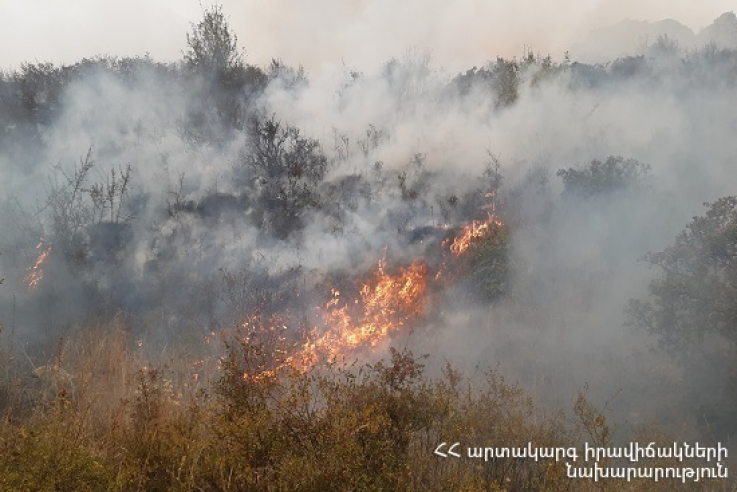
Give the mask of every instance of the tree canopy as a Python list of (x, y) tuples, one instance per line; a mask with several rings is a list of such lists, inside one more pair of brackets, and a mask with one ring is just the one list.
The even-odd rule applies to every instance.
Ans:
[(695, 217), (677, 237), (674, 244), (659, 252), (647, 254), (646, 260), (661, 270), (662, 275), (650, 283), (649, 290), (651, 300), (632, 300), (629, 305), (630, 323), (648, 330), (659, 337), (662, 344), (670, 350), (682, 354), (695, 350), (704, 351), (706, 342), (715, 337), (735, 348), (737, 344), (737, 196), (728, 196), (713, 202), (704, 216)]
[(633, 159), (625, 159), (619, 156), (609, 156), (604, 162), (594, 159), (588, 167), (561, 169), (556, 173), (563, 181), (565, 194), (588, 197), (623, 189), (635, 184), (643, 177), (649, 173), (650, 166)]
[(231, 31), (221, 6), (217, 5), (206, 11), (202, 20), (192, 27), (192, 32), (187, 35), (187, 42), (189, 49), (184, 56), (186, 62), (189, 67), (201, 72), (214, 74), (224, 72), (242, 65), (242, 57), (238, 50), (237, 43), (237, 36)]

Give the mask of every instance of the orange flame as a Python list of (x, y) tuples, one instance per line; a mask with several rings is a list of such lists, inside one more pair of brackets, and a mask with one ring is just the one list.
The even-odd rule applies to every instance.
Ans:
[(39, 287), (40, 283), (44, 276), (42, 267), (44, 262), (46, 261), (51, 251), (52, 247), (50, 244), (45, 248), (43, 248), (43, 241), (38, 243), (36, 249), (41, 251), (33, 266), (28, 269), (28, 272), (24, 279), (28, 287), (29, 291), (33, 292)]
[(394, 275), (387, 273), (385, 261), (381, 260), (377, 268), (361, 286), (359, 299), (355, 300), (353, 304), (346, 302), (339, 308), (339, 292), (334, 290), (333, 299), (326, 304), (325, 320), (329, 328), (321, 337), (316, 340), (314, 345), (332, 359), (348, 354), (364, 347), (374, 347), (391, 333), (401, 329), (412, 321), (421, 317), (424, 313), (425, 293), (427, 285), (427, 267), (422, 263), (416, 261), (406, 268), (402, 268)]
[[(245, 381), (258, 382), (276, 377), (283, 368), (304, 372), (316, 366), (320, 360), (335, 361), (356, 355), (366, 349), (374, 348), (390, 336), (424, 317), (428, 297), (427, 290), (429, 281), (439, 281), (445, 263), (431, 276), (427, 265), (418, 259), (407, 267), (398, 269), (395, 273), (387, 272), (386, 262), (382, 259), (361, 284), (356, 299), (346, 299), (338, 289), (331, 289), (331, 298), (319, 308), (324, 330), (314, 327), (307, 333), (307, 341), (299, 345), (290, 344), (282, 334), (288, 327), (282, 318), (274, 317), (259, 327), (258, 332), (263, 334), (265, 329), (276, 337), (278, 347), (274, 347), (274, 365), (242, 374)], [(442, 246), (448, 246), (454, 257), (460, 257), (479, 239), (491, 236), (503, 226), (502, 221), (492, 212), (486, 221), (475, 221), (463, 227), (458, 236), (443, 241)], [(248, 327), (250, 323), (244, 322), (243, 327)]]
[[(287, 355), (283, 347), (288, 344), (283, 336), (277, 335), (277, 343), (282, 346), (276, 349), (277, 357), (285, 357), (271, 369), (261, 369), (255, 374), (246, 372), (242, 375), (245, 380), (256, 382), (275, 376), (281, 369), (291, 368), (304, 372), (315, 366), (320, 359), (332, 361), (348, 357), (365, 348), (375, 347), (390, 334), (401, 329), (424, 314), (425, 295), (427, 284), (427, 268), (422, 262), (415, 262), (406, 268), (400, 268), (396, 274), (387, 273), (385, 261), (381, 260), (375, 269), (361, 285), (358, 298), (351, 301), (341, 299), (341, 293), (336, 289), (332, 289), (332, 298), (321, 307), (323, 321), (327, 328), (321, 335), (317, 327), (310, 330), (307, 341)], [(273, 318), (266, 330), (273, 334), (286, 330), (286, 326), (277, 318)], [(250, 334), (245, 341), (249, 342)], [(247, 321), (243, 326), (249, 326)]]
[(496, 230), (503, 225), (502, 221), (491, 213), (486, 221), (479, 221), (475, 220), (470, 224), (464, 226), (459, 235), (454, 238), (451, 243), (450, 239), (443, 242), (444, 247), (450, 242), (450, 251), (457, 257), (461, 256), (469, 249), (473, 242), (481, 238), (490, 236)]

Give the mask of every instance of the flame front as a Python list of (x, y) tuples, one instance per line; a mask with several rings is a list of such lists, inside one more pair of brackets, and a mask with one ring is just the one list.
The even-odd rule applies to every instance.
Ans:
[(346, 301), (341, 304), (338, 290), (333, 291), (333, 299), (326, 304), (324, 316), (328, 330), (313, 343), (316, 349), (323, 352), (331, 359), (346, 355), (364, 347), (374, 347), (391, 333), (401, 329), (424, 314), (425, 294), (427, 286), (427, 268), (422, 262), (415, 262), (406, 268), (401, 268), (395, 275), (387, 274), (385, 262), (381, 260), (377, 268), (361, 286), (360, 297), (352, 304)]
[(503, 225), (502, 221), (493, 214), (490, 214), (487, 220), (483, 221), (474, 220), (471, 224), (464, 226), (459, 235), (452, 239), (452, 243), (448, 239), (442, 244), (446, 245), (450, 242), (450, 251), (457, 257), (461, 256), (469, 249), (473, 242), (481, 238), (487, 237), (491, 235)]
[[(428, 282), (439, 279), (445, 263), (432, 275), (424, 262), (417, 260), (392, 274), (387, 271), (386, 261), (382, 259), (360, 284), (357, 297), (353, 299), (347, 298), (336, 288), (332, 288), (330, 300), (318, 307), (318, 316), (322, 321), (321, 326), (316, 326), (307, 331), (307, 341), (300, 344), (290, 343), (286, 336), (287, 322), (275, 316), (265, 325), (260, 325), (258, 330), (249, 330), (252, 334), (268, 332), (278, 341), (279, 348), (273, 347), (274, 360), (269, 368), (262, 368), (242, 374), (245, 380), (256, 382), (277, 376), (282, 369), (290, 369), (304, 372), (314, 367), (322, 360), (330, 362), (354, 356), (364, 350), (374, 348), (393, 334), (418, 321), (426, 314), (428, 299)], [(463, 227), (458, 235), (441, 243), (456, 257), (460, 257), (475, 243), (498, 232), (503, 225), (502, 221), (491, 212), (486, 221), (475, 221)], [(249, 329), (249, 321), (241, 326)]]
[[(390, 334), (401, 329), (422, 316), (425, 310), (428, 269), (422, 262), (415, 262), (393, 274), (387, 272), (383, 259), (361, 284), (358, 297), (352, 301), (341, 299), (341, 293), (336, 289), (332, 289), (332, 298), (318, 309), (326, 329), (312, 328), (308, 334), (308, 340), (287, 356), (282, 348), (276, 350), (283, 358), (273, 369), (261, 370), (256, 374), (245, 372), (243, 376), (245, 380), (256, 381), (275, 376), (281, 369), (292, 368), (304, 372), (315, 366), (321, 360), (333, 361), (349, 357), (364, 349), (375, 347)], [(285, 331), (287, 326), (279, 322), (269, 326), (268, 331), (273, 334)], [(281, 344), (289, 345), (280, 333), (276, 338)], [(248, 328), (248, 321), (242, 327)]]
[(47, 259), (51, 251), (52, 246), (43, 247), (43, 240), (36, 247), (40, 252), (33, 266), (28, 269), (28, 273), (24, 278), (30, 292), (34, 291), (38, 288), (43, 277), (43, 270), (42, 266)]

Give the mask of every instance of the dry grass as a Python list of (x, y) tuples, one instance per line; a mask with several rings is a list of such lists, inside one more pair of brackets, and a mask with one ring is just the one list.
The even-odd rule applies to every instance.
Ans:
[[(471, 381), (448, 366), (439, 380), (427, 378), (421, 359), (407, 352), (393, 351), (387, 360), (366, 367), (321, 366), (307, 373), (293, 371), (256, 381), (242, 376), (251, 348), (245, 342), (232, 344), (214, 374), (194, 380), (192, 373), (196, 356), (183, 348), (155, 362), (143, 357), (137, 343), (131, 340), (119, 319), (106, 324), (90, 327), (61, 342), (54, 356), (26, 377), (37, 386), (23, 398), (17, 396), (22, 390), (7, 376), (2, 384), (4, 417), (0, 430), (0, 490), (96, 491), (337, 490), (595, 491), (602, 490), (644, 491), (695, 490), (694, 484), (613, 481), (597, 483), (568, 479), (563, 463), (505, 458), (492, 460), (442, 459), (432, 453), (439, 442), (461, 442), (463, 446), (521, 446), (532, 440), (537, 446), (575, 446), (585, 440), (611, 445), (613, 433), (605, 416), (581, 395), (575, 407), (576, 422), (562, 414), (546, 415), (518, 388), (506, 382), (498, 371), (489, 371)], [(727, 490), (728, 484), (714, 481), (697, 484), (701, 490)], [(668, 438), (649, 427), (640, 437), (666, 443)]]

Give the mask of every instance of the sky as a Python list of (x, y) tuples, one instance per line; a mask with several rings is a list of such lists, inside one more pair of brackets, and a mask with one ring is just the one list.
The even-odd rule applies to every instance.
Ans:
[[(314, 72), (326, 66), (345, 66), (366, 70), (409, 51), (427, 52), (436, 63), (453, 70), (483, 63), (498, 56), (519, 56), (528, 48), (560, 61), (564, 52), (594, 29), (613, 25), (624, 19), (654, 21), (668, 18), (676, 20), (696, 31), (708, 25), (723, 12), (734, 10), (734, 0), (558, 0), (461, 0), (450, 2), (446, 0), (309, 0), (221, 0), (222, 4), (250, 64), (265, 65), (274, 57)], [(0, 69), (13, 68), (24, 62), (74, 63), (82, 58), (102, 54), (129, 56), (149, 54), (158, 61), (178, 60), (186, 46), (186, 33), (212, 3), (207, 0), (130, 0), (126, 2), (107, 0), (0, 0)]]

